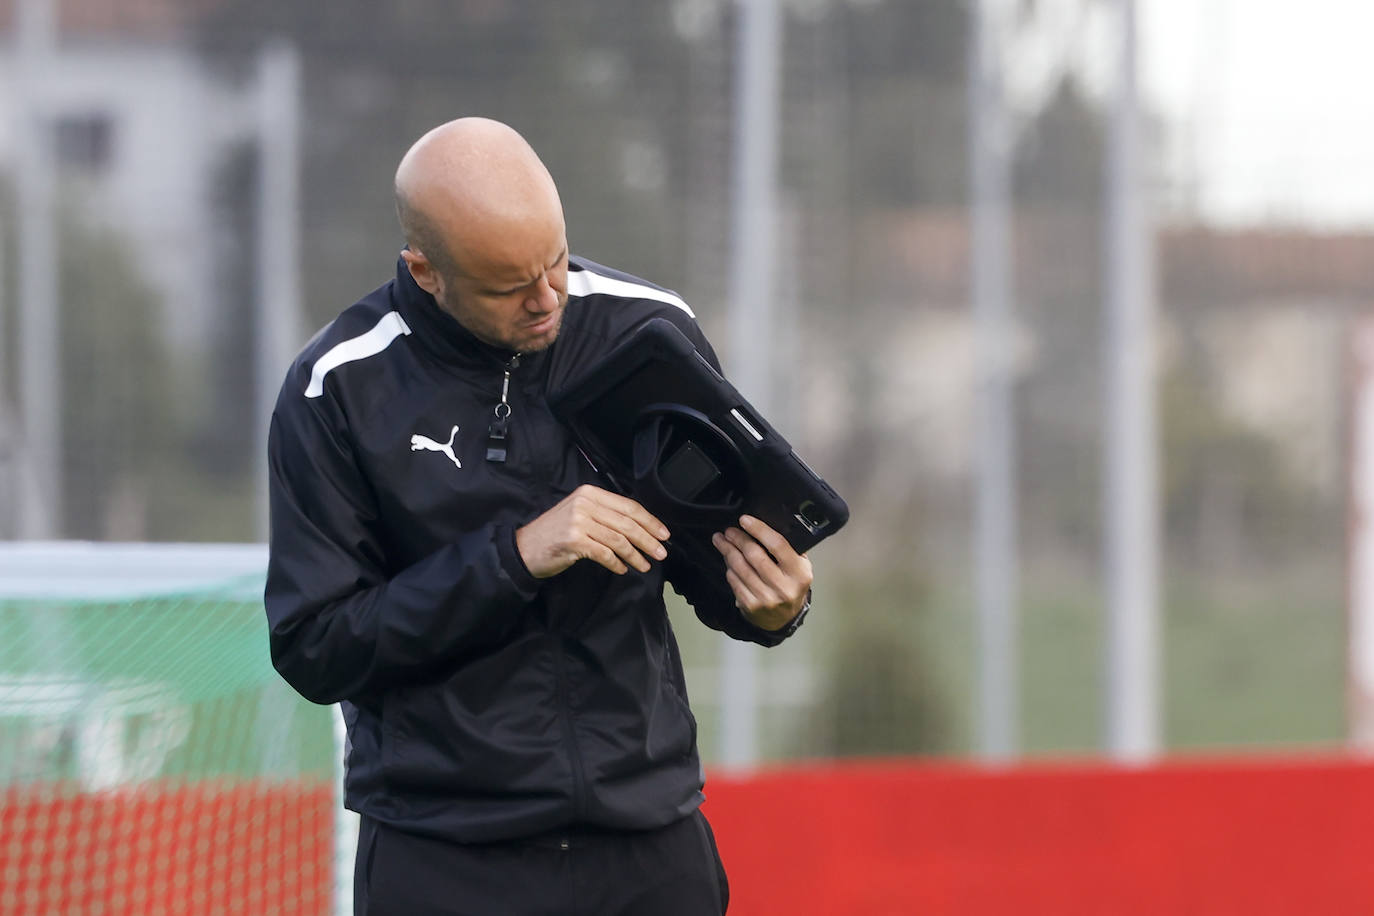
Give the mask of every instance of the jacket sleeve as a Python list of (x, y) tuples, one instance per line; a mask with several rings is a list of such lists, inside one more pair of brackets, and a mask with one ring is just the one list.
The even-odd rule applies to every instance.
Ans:
[(330, 409), (327, 398), (308, 401), (287, 389), (273, 414), (269, 437), (270, 548), (265, 597), (272, 662), (283, 678), (307, 699), (323, 704), (370, 694), (393, 685), (433, 678), (444, 665), (454, 663), (464, 654), (508, 639), (538, 587), (516, 552), (513, 528), (485, 526), (400, 571), (389, 569), (374, 492), (356, 462), (341, 412)]
[[(666, 567), (666, 576), (675, 591), (688, 601), (699, 619), (707, 626), (738, 640), (753, 642), (768, 647), (775, 646), (793, 634), (801, 624), (809, 609), (809, 595), (803, 610), (787, 626), (775, 631), (763, 629), (750, 622), (736, 604), (735, 599), (726, 579), (724, 561), (718, 556), (695, 558), (679, 554), (670, 554)], [(670, 310), (667, 315), (689, 338), (700, 353), (720, 373), (721, 367), (716, 354), (697, 323), (679, 310)]]

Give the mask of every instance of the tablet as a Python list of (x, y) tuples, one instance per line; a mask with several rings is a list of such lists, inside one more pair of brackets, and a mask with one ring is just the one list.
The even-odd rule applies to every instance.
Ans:
[(850, 516), (846, 503), (698, 351), (684, 333), (667, 319), (653, 318), (638, 327), (604, 359), (549, 396), (552, 411), (572, 432), (585, 456), (614, 489), (639, 501), (673, 530), (670, 550), (675, 543), (700, 556), (720, 558), (710, 541), (711, 534), (737, 524), (741, 513), (757, 516), (783, 535), (797, 552), (804, 552), (842, 528)]

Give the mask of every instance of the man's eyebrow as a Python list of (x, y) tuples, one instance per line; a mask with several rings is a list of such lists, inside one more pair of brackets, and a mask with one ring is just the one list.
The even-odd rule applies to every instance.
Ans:
[[(535, 281), (531, 280), (504, 289), (492, 288), (487, 288), (480, 290), (480, 295), (499, 296), (511, 294), (525, 288)], [(569, 250), (566, 245), (551, 263), (544, 269), (551, 269), (561, 262), (569, 254)]]

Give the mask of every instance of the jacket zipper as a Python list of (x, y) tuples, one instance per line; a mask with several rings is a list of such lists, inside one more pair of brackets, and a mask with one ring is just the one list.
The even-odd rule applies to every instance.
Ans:
[(585, 806), (584, 789), (584, 769), (574, 727), (571, 705), (568, 698), (565, 662), (565, 654), (561, 645), (562, 637), (555, 631), (550, 631), (549, 636), (553, 646), (556, 670), (556, 681), (555, 688), (560, 714), (564, 727), (565, 741), (573, 773), (573, 802), (574, 820), (580, 819), (583, 815)]
[[(572, 770), (574, 818), (579, 819), (583, 816), (585, 807), (584, 787), (585, 773), (574, 726), (572, 709), (568, 694), (565, 653), (562, 646), (562, 637), (557, 631), (548, 633), (555, 663), (555, 692), (564, 731), (564, 740)], [(487, 461), (505, 462), (507, 451), (505, 441), (509, 431), (509, 421), (512, 410), (509, 400), (509, 391), (512, 372), (519, 367), (522, 354), (517, 352), (505, 363), (500, 399), (494, 410), (494, 415), (490, 428)], [(560, 850), (569, 849), (569, 839), (565, 836), (560, 839)]]

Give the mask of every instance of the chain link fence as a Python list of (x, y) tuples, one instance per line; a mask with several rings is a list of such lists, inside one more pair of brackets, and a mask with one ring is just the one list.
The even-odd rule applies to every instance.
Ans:
[[(390, 186), (398, 157), (427, 128), (461, 114), (496, 116), (524, 132), (560, 184), (574, 251), (676, 289), (692, 304), (730, 369), (751, 352), (727, 333), (737, 4), (723, 0), (501, 0), (306, 3), (277, 0), (53, 0), (54, 38), (40, 93), (51, 180), (58, 343), (48, 363), (61, 391), (53, 455), (33, 454), (23, 432), (26, 215), (22, 141), (34, 99), (0, 98), (4, 272), (0, 336), (0, 536), (21, 539), (27, 463), (54, 471), (62, 501), (54, 536), (92, 540), (247, 541), (259, 539), (255, 349), (260, 338), (262, 180), (274, 148), (254, 125), (263, 53), (288, 47), (299, 65), (298, 259), (304, 337), (390, 276), (400, 243)], [(817, 550), (818, 610), (795, 642), (761, 661), (762, 747), (765, 758), (908, 753), (959, 755), (971, 751), (975, 660), (971, 542), (976, 362), (970, 299), (967, 4), (961, 0), (793, 0), (782, 5), (776, 425), (852, 505), (850, 527)], [(1343, 581), (1346, 489), (1345, 342), (1352, 319), (1370, 303), (1374, 234), (1316, 234), (1282, 225), (1210, 226), (1154, 157), (1152, 187), (1169, 204), (1154, 239), (1159, 318), (1165, 742), (1169, 748), (1332, 744), (1343, 739)], [(1101, 575), (1103, 96), (1076, 64), (1093, 32), (1061, 34), (1041, 89), (1015, 101), (1011, 153), (1020, 555), (1020, 718), (1027, 753), (1091, 753), (1101, 746), (1103, 594)], [(677, 614), (708, 759), (716, 752), (718, 638)], [(3, 65), (20, 65), (27, 0), (0, 6)]]

